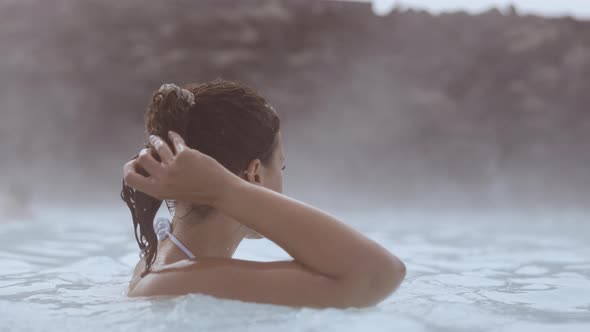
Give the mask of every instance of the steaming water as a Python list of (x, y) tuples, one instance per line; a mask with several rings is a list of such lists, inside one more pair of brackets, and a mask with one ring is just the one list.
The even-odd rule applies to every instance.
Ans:
[[(376, 307), (363, 309), (302, 309), (218, 299), (204, 295), (192, 295), (170, 299), (127, 299), (123, 293), (137, 254), (127, 215), (99, 213), (86, 211), (86, 215), (61, 213), (25, 222), (6, 222), (0, 225), (0, 331), (81, 331), (177, 331), (181, 330), (206, 331), (538, 331), (590, 331), (590, 224), (561, 216), (548, 221), (504, 216), (437, 218), (382, 213), (371, 217), (360, 215), (337, 215), (394, 252), (408, 264), (408, 276), (398, 291)], [(267, 240), (246, 240), (236, 253), (237, 258), (260, 260), (286, 259), (288, 255)]]

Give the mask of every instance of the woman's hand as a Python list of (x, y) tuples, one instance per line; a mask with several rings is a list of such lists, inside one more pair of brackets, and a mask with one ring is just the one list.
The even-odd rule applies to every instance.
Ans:
[[(170, 131), (169, 136), (174, 146), (175, 154), (163, 139), (155, 135), (150, 136), (150, 142), (162, 162), (155, 160), (148, 148), (141, 150), (138, 157), (125, 164), (123, 178), (126, 184), (142, 192), (159, 199), (169, 199), (200, 204), (215, 205), (239, 178), (213, 158), (194, 149), (187, 147), (181, 136), (174, 132)], [(147, 177), (138, 173), (139, 166), (149, 173)]]

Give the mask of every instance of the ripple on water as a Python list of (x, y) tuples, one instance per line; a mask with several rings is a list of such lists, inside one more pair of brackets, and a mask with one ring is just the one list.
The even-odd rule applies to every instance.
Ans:
[(515, 271), (516, 274), (531, 275), (543, 275), (549, 272), (550, 271), (546, 268), (540, 266), (536, 266), (532, 265), (533, 266), (524, 266), (520, 268)]

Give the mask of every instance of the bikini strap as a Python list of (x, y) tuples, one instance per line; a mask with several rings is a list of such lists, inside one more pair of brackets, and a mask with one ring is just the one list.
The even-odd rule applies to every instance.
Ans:
[(158, 217), (154, 222), (153, 226), (158, 240), (160, 241), (166, 239), (168, 236), (172, 242), (176, 245), (191, 259), (195, 257), (183, 243), (174, 236), (171, 232), (171, 224), (169, 219), (161, 217)]

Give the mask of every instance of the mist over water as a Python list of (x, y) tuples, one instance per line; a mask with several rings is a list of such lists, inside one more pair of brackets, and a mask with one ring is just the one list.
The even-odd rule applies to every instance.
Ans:
[(190, 3), (196, 10), (187, 12), (188, 1), (142, 6), (139, 2), (89, 1), (83, 3), (61, 0), (54, 4), (32, 1), (2, 3), (0, 37), (7, 46), (0, 51), (1, 95), (1, 151), (3, 155), (3, 187), (18, 187), (36, 202), (84, 200), (88, 205), (118, 197), (122, 165), (143, 145), (143, 115), (151, 93), (165, 82), (205, 81), (219, 77), (248, 82), (270, 100), (282, 117), (288, 168), (285, 180), (285, 193), (325, 206), (385, 206), (403, 209), (547, 209), (577, 209), (586, 207), (589, 158), (586, 147), (590, 122), (585, 111), (589, 49), (587, 22), (523, 17), (491, 11), (478, 16), (455, 14), (435, 17), (419, 11), (397, 11), (384, 18), (374, 17), (368, 4), (245, 1), (236, 6), (231, 1)]
[(258, 89), (275, 107), (282, 117), (288, 166), (284, 192), (313, 203), (347, 207), (352, 203), (368, 207), (459, 209), (585, 209), (589, 184), (587, 142), (590, 123), (585, 107), (590, 48), (588, 22), (565, 19), (553, 20), (490, 12), (475, 16), (453, 14), (437, 17), (411, 10), (396, 11), (384, 18), (374, 17), (368, 4), (316, 2), (221, 1), (205, 1), (195, 4), (181, 1), (143, 6), (138, 2), (90, 1), (82, 3), (64, 0), (51, 4), (32, 0), (25, 2), (2, 2), (0, 38), (9, 46), (1, 49), (1, 152), (4, 156), (2, 182), (39, 202), (81, 200), (89, 204), (118, 196), (122, 165), (143, 145), (143, 115), (151, 93), (165, 82), (205, 81), (219, 77), (244, 81)]

